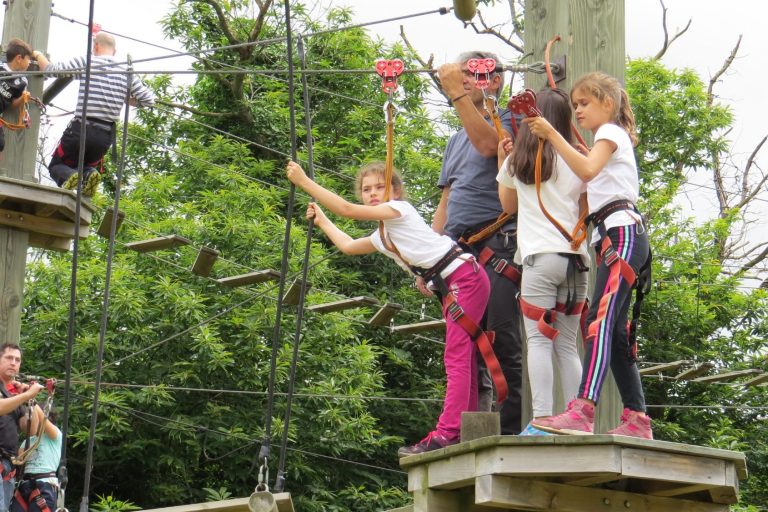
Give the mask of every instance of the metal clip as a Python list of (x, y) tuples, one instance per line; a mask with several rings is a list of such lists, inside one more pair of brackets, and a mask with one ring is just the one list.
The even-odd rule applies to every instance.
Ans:
[(269, 492), (268, 481), (269, 470), (265, 461), (260, 467), (258, 471), (257, 484), (255, 491), (258, 492)]
[(457, 322), (459, 318), (463, 316), (464, 312), (462, 308), (458, 303), (454, 301), (454, 302), (450, 303), (446, 310), (451, 319), (455, 322)]
[(620, 259), (619, 255), (613, 247), (612, 245), (606, 248), (602, 256), (606, 266), (608, 267), (613, 265), (615, 263)]

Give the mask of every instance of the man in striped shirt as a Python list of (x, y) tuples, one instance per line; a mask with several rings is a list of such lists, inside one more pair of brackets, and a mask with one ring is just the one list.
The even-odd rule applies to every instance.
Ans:
[[(126, 68), (114, 59), (116, 50), (115, 39), (109, 34), (101, 31), (94, 36), (89, 95), (86, 113), (86, 126), (83, 187), (83, 195), (90, 196), (95, 192), (101, 177), (102, 158), (114, 141), (116, 123), (120, 118), (120, 113), (128, 92), (130, 92), (129, 104), (141, 107), (154, 105), (154, 94), (135, 75), (128, 84)], [(52, 63), (40, 52), (35, 51), (33, 56), (37, 61), (40, 69), (56, 76), (72, 76), (80, 80), (76, 117), (69, 123), (58, 145), (48, 166), (51, 177), (60, 188), (76, 189), (78, 181), (77, 165), (80, 145), (81, 117), (84, 102), (86, 57), (77, 57), (67, 62)], [(115, 74), (105, 74), (104, 71), (115, 71)]]

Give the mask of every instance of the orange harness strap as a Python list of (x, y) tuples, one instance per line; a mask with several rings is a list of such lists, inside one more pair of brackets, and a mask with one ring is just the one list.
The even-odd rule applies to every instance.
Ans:
[(586, 301), (579, 302), (573, 305), (569, 311), (564, 303), (557, 303), (554, 309), (547, 309), (534, 305), (519, 297), (519, 303), (522, 314), (527, 318), (531, 320), (537, 321), (537, 326), (540, 332), (549, 339), (554, 342), (560, 331), (554, 327), (557, 314), (560, 313), (567, 315), (583, 314), (585, 312), (587, 303)]
[[(497, 402), (500, 403), (504, 401), (508, 394), (508, 385), (498, 360), (493, 350), (493, 345), (496, 334), (492, 331), (484, 331), (470, 318), (465, 314), (463, 309), (457, 302), (453, 293), (449, 292), (443, 297), (443, 305), (446, 317), (447, 315), (464, 330), (476, 344), (486, 365), (492, 378), (497, 395)], [(442, 281), (443, 286), (446, 284)]]
[(635, 285), (636, 275), (634, 270), (615, 250), (612, 245), (610, 238), (605, 236), (601, 245), (601, 252), (600, 259), (605, 262), (610, 269), (609, 277), (606, 283), (606, 291), (601, 298), (599, 304), (595, 320), (588, 326), (588, 338), (592, 338), (596, 336), (599, 325), (605, 319), (611, 298), (617, 293), (620, 285), (620, 278), (623, 278), (631, 286)]
[(586, 238), (587, 234), (587, 229), (586, 220), (588, 213), (586, 210), (582, 213), (572, 233), (569, 233), (547, 210), (543, 203), (541, 195), (541, 179), (543, 150), (544, 140), (539, 138), (539, 141), (535, 164), (535, 184), (539, 206), (543, 214), (570, 243), (573, 250), (577, 250)]

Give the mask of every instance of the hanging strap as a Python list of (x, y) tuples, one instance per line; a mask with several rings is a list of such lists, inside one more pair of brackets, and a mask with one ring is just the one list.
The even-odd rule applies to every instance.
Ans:
[(16, 123), (10, 122), (0, 116), (0, 127), (4, 127), (13, 131), (30, 128), (31, 123), (31, 119), (29, 114), (28, 103), (32, 101), (39, 105), (43, 103), (39, 99), (33, 98), (29, 92), (25, 90), (21, 94), (22, 101), (18, 107), (18, 118)]
[(484, 247), (478, 256), (478, 261), (483, 266), (490, 264), (495, 272), (502, 275), (514, 283), (519, 286), (521, 281), (522, 275), (520, 267), (499, 256), (491, 249), (488, 247)]
[(601, 251), (598, 257), (598, 265), (603, 261), (609, 269), (609, 275), (605, 286), (607, 291), (601, 296), (595, 320), (588, 326), (587, 339), (595, 338), (600, 325), (606, 318), (609, 304), (612, 297), (617, 293), (621, 283), (622, 278), (628, 283), (630, 287), (634, 286), (636, 279), (635, 270), (614, 250), (610, 237), (604, 236), (601, 246)]
[(467, 315), (457, 301), (455, 296), (449, 289), (444, 279), (438, 274), (432, 281), (437, 287), (442, 297), (443, 312), (446, 319), (449, 317), (465, 331), (477, 346), (490, 373), (496, 391), (498, 403), (504, 402), (508, 394), (508, 387), (507, 382), (493, 348), (495, 333), (491, 331), (485, 331)]

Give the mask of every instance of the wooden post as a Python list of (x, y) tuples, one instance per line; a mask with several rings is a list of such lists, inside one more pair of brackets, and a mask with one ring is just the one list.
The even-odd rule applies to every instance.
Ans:
[[(583, 74), (592, 71), (600, 71), (615, 77), (623, 84), (625, 71), (625, 0), (527, 0), (525, 4), (525, 52), (531, 54), (530, 62), (543, 61), (547, 42), (557, 34), (562, 39), (552, 46), (550, 58), (553, 63), (565, 57), (565, 79), (556, 85), (569, 93), (571, 84)], [(596, 432), (604, 432), (616, 425), (622, 410), (622, 406), (612, 374), (604, 385), (595, 425)], [(525, 82), (526, 87), (539, 91), (547, 82), (546, 76), (527, 73)], [(593, 134), (581, 132), (587, 142), (591, 144)], [(556, 413), (563, 410), (564, 404), (555, 401)], [(594, 277), (591, 273), (590, 292), (594, 285)]]
[[(0, 227), (0, 283), (2, 294), (0, 301), (0, 342), (19, 342), (26, 258), (29, 241), (29, 232), (5, 227)], [(2, 39), (3, 48), (11, 38), (17, 37), (29, 43), (33, 49), (44, 51), (47, 46), (51, 9), (51, 0), (45, 0), (38, 2), (7, 1)], [(5, 130), (6, 147), (0, 161), (0, 176), (36, 182), (35, 175), (35, 157), (40, 121), (39, 110), (34, 106), (30, 106), (31, 125), (29, 129), (16, 131)], [(42, 94), (43, 77), (29, 77), (29, 91), (37, 97)], [(8, 112), (9, 119), (16, 119), (16, 112)]]

